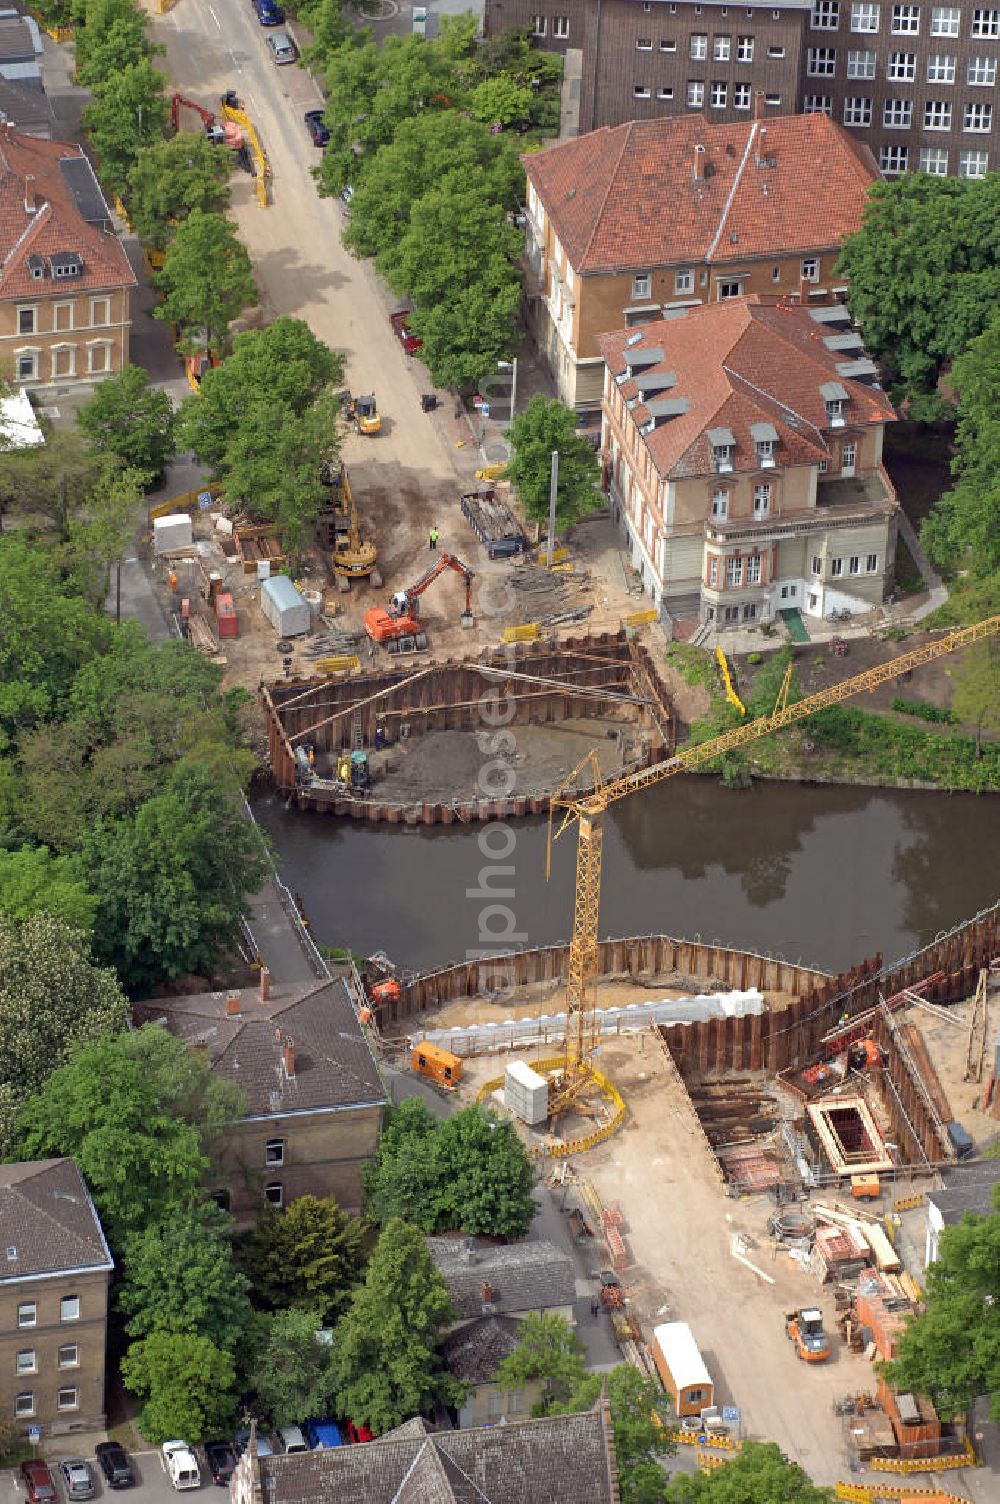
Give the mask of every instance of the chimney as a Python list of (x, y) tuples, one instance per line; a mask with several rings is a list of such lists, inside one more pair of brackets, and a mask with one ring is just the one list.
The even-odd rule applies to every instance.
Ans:
[(36, 205), (34, 191), (34, 184), (35, 180), (33, 175), (29, 174), (25, 177), (24, 192), (24, 209), (27, 214), (33, 214), (36, 210)]
[(492, 1286), (489, 1282), (483, 1281), (480, 1287), (480, 1292), (484, 1313), (488, 1313), (493, 1304), (493, 1290)]
[(800, 277), (799, 296), (799, 301), (800, 305), (805, 306), (809, 304), (810, 300), (810, 283), (808, 279), (804, 277)]
[(270, 996), (271, 974), (266, 966), (260, 970), (259, 999), (261, 1004), (265, 1003), (269, 1000)]
[(289, 1079), (294, 1079), (295, 1075), (295, 1050), (293, 1042), (290, 1038), (286, 1037), (283, 1046), (283, 1061), (286, 1074)]
[(765, 118), (765, 91), (761, 90), (756, 90), (754, 94), (753, 115), (753, 119), (758, 121)]
[(226, 1012), (227, 1016), (239, 1016), (241, 1012), (241, 1000), (238, 992), (232, 992), (227, 995), (226, 1002)]
[(476, 1250), (474, 1241), (470, 1238), (466, 1242), (463, 1249), (463, 1256), (466, 1263), (471, 1264), (476, 1263)]
[(692, 174), (694, 182), (704, 182), (705, 178), (705, 157), (706, 149), (704, 145), (700, 144), (695, 144), (694, 151), (692, 169)]

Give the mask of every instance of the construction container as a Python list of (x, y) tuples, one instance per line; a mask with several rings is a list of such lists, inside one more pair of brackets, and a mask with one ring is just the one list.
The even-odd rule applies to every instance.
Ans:
[(527, 539), (510, 507), (491, 489), (463, 494), (461, 501), (462, 511), (486, 550), (490, 559), (509, 557), (523, 553), (527, 546)]
[(523, 1122), (532, 1126), (545, 1122), (548, 1115), (548, 1082), (523, 1061), (515, 1061), (506, 1067), (504, 1086), (504, 1106)]
[(289, 578), (283, 575), (278, 575), (262, 582), (260, 602), (262, 612), (281, 637), (286, 637), (305, 634), (309, 631), (311, 618), (308, 604)]
[(411, 1055), (410, 1065), (413, 1070), (447, 1087), (454, 1087), (461, 1079), (463, 1071), (463, 1062), (459, 1057), (430, 1042), (422, 1042), (414, 1046)]
[(896, 1394), (880, 1376), (877, 1386), (877, 1397), (892, 1426), (901, 1459), (933, 1458), (941, 1453), (941, 1422), (930, 1398), (907, 1393)]
[(153, 525), (154, 554), (158, 556), (171, 551), (189, 547), (192, 543), (192, 517), (184, 512), (155, 518)]
[(238, 636), (238, 621), (232, 595), (227, 592), (220, 592), (215, 595), (214, 607), (219, 638), (234, 638)]
[(700, 1417), (701, 1411), (714, 1405), (714, 1385), (688, 1324), (682, 1321), (658, 1325), (653, 1331), (652, 1354), (655, 1365), (666, 1390), (673, 1399), (676, 1412), (679, 1417)]

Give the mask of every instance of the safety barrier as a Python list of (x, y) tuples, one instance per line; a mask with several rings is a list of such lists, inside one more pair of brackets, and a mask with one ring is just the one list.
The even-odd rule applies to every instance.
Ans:
[[(594, 1083), (613, 1104), (615, 1111), (609, 1120), (591, 1133), (575, 1139), (553, 1144), (537, 1146), (530, 1151), (533, 1157), (548, 1158), (560, 1158), (586, 1151), (613, 1135), (623, 1121), (626, 1109), (624, 1101), (617, 1089), (601, 1072), (591, 1068), (590, 1077)], [(541, 1075), (562, 1068), (565, 1058), (559, 1056), (532, 1063), (531, 1068)], [(478, 1091), (476, 1101), (483, 1102), (504, 1085), (503, 1076), (487, 1081)]]
[[(726, 1451), (734, 1454), (742, 1450), (742, 1442), (735, 1438), (723, 1435), (714, 1435), (703, 1430), (683, 1428), (668, 1430), (670, 1438), (680, 1444)], [(719, 1458), (720, 1463), (728, 1459)]]
[(904, 1474), (927, 1472), (942, 1472), (972, 1466), (979, 1466), (979, 1459), (971, 1442), (967, 1438), (963, 1451), (956, 1455), (948, 1455), (926, 1458), (874, 1458), (871, 1463), (872, 1470)]
[(197, 506), (199, 497), (207, 492), (215, 500), (222, 492), (222, 485), (218, 482), (210, 482), (156, 505), (148, 511), (148, 519), (151, 523), (158, 518), (189, 510)]
[(627, 627), (637, 627), (654, 624), (657, 620), (659, 614), (656, 606), (648, 609), (631, 613), (623, 618), (623, 624)]
[(511, 643), (535, 640), (539, 634), (539, 623), (529, 623), (504, 628), (502, 636), (504, 643)]
[(897, 1213), (916, 1208), (922, 1206), (925, 1202), (926, 1198), (924, 1192), (920, 1192), (894, 1200), (892, 1208), (893, 1213)]
[(868, 1504), (872, 1501), (887, 1499), (899, 1500), (902, 1486), (907, 1500), (922, 1498), (933, 1499), (938, 1504), (968, 1504), (967, 1500), (935, 1488), (930, 1488), (886, 1482), (869, 1484), (851, 1483), (836, 1483), (834, 1490), (837, 1499), (845, 1501), (849, 1504)]
[(267, 207), (269, 203), (269, 187), (272, 177), (272, 172), (268, 158), (252, 122), (244, 110), (224, 102), (220, 106), (224, 118), (240, 126), (247, 138), (256, 168), (254, 179), (255, 192), (261, 207)]
[(716, 659), (720, 669), (724, 683), (727, 701), (737, 709), (743, 717), (747, 714), (746, 707), (734, 689), (726, 656), (721, 646), (717, 646), (715, 652)]

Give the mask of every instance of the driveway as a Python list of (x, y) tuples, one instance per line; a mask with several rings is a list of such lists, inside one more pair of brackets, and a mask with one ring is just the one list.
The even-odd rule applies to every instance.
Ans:
[[(158, 1450), (128, 1451), (138, 1480), (131, 1490), (108, 1490), (94, 1458), (94, 1437), (62, 1436), (42, 1443), (39, 1452), (52, 1471), (59, 1504), (66, 1504), (65, 1487), (56, 1467), (60, 1458), (82, 1456), (90, 1463), (96, 1484), (95, 1498), (127, 1504), (175, 1504), (179, 1496), (168, 1481)], [(0, 1504), (25, 1504), (25, 1494), (18, 1471), (4, 1468), (0, 1473)], [(228, 1496), (212, 1484), (201, 1449), (197, 1449), (202, 1473), (201, 1492), (209, 1494), (210, 1499), (224, 1499)]]

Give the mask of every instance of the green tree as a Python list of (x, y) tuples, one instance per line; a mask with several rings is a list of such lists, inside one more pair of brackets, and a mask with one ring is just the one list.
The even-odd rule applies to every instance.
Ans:
[[(90, 592), (96, 604), (103, 604), (108, 594), (111, 565), (119, 565), (136, 530), (142, 507), (145, 474), (129, 468), (118, 471), (92, 496), (86, 518), (71, 522), (68, 557), (83, 586)], [(120, 611), (116, 611), (116, 619), (120, 621)]]
[(183, 131), (139, 151), (129, 174), (126, 197), (130, 220), (142, 243), (162, 250), (167, 246), (175, 226), (195, 209), (214, 216), (224, 213), (230, 202), (229, 178), (233, 169), (234, 153), (212, 142), (203, 134)]
[(23, 846), (18, 850), (0, 852), (0, 914), (12, 920), (23, 920), (34, 914), (47, 913), (78, 931), (88, 933), (93, 923), (95, 901), (68, 858), (54, 856), (48, 848)]
[[(245, 1098), (234, 1086), (212, 1073), (207, 1063), (159, 1025), (149, 1024), (126, 1034), (106, 1034), (95, 1043), (78, 1047), (67, 1062), (50, 1073), (18, 1115), (16, 1149), (22, 1158), (74, 1157), (90, 1189), (112, 1248), (120, 1252), (148, 1225), (162, 1221), (181, 1204), (199, 1198), (214, 1167), (210, 1150), (224, 1127), (245, 1112)], [(58, 1050), (54, 1059), (63, 1059), (66, 1052)]]
[(232, 430), (220, 470), (228, 495), (242, 500), (245, 509), (257, 520), (274, 523), (286, 554), (294, 559), (314, 535), (316, 515), (329, 499), (322, 480), (322, 464), (335, 453), (341, 408), (334, 395), (324, 396), (300, 415), (263, 398), (247, 402), (239, 424)]
[(415, 1098), (394, 1109), (380, 1143), (378, 1158), (365, 1172), (370, 1214), (382, 1224), (401, 1216), (430, 1232), (457, 1228), (469, 1234), (514, 1238), (525, 1235), (535, 1210), (532, 1194), (534, 1172), (529, 1157), (511, 1124), (498, 1121), (494, 1115), (474, 1104), (441, 1121), (433, 1119), (422, 1102)]
[(165, 264), (154, 281), (164, 300), (154, 311), (156, 318), (177, 325), (181, 332), (181, 343), (192, 347), (202, 338), (209, 349), (221, 353), (227, 346), (229, 326), (242, 310), (257, 301), (257, 293), (248, 252), (239, 240), (235, 226), (223, 216), (195, 209), (178, 225), (167, 250)]
[(116, 456), (125, 465), (140, 473), (147, 485), (153, 483), (161, 477), (167, 462), (175, 452), (173, 407), (168, 393), (152, 387), (148, 373), (141, 366), (129, 365), (97, 386), (93, 397), (77, 412), (77, 422), (94, 449), (100, 454)]
[(280, 428), (285, 411), (298, 418), (308, 412), (320, 397), (344, 380), (343, 358), (320, 341), (302, 320), (281, 316), (263, 330), (249, 330), (235, 335), (232, 352), (219, 366), (205, 373), (199, 395), (185, 400), (180, 412), (180, 440), (205, 462), (222, 469), (234, 431), (246, 423), (246, 406), (269, 402), (275, 415), (268, 427)]
[(529, 518), (542, 521), (548, 518), (552, 451), (559, 451), (559, 468), (556, 513), (557, 527), (563, 528), (604, 504), (599, 488), (600, 468), (595, 452), (576, 432), (576, 418), (573, 410), (558, 401), (535, 395), (510, 426), (509, 437), (514, 453), (508, 467), (508, 476), (517, 489)]
[(495, 370), (497, 360), (510, 358), (516, 344), (516, 326), (520, 303), (520, 285), (516, 273), (507, 263), (493, 264), (498, 280), (492, 284), (480, 281), (468, 287), (456, 289), (453, 300), (427, 307), (416, 305), (411, 322), (414, 331), (423, 341), (421, 357), (438, 385), (454, 391), (473, 389), (485, 372)]
[(520, 233), (505, 220), (503, 206), (483, 199), (491, 180), (482, 168), (471, 167), (460, 173), (452, 171), (440, 186), (428, 190), (413, 205), (407, 227), (397, 244), (377, 258), (377, 265), (397, 293), (410, 293), (417, 303), (427, 307), (448, 301), (460, 290), (475, 284), (500, 290), (514, 273), (513, 263), (523, 245)]
[(37, 524), (40, 518), (52, 526), (59, 541), (69, 541), (72, 521), (85, 513), (96, 490), (108, 477), (109, 467), (105, 458), (92, 452), (81, 434), (72, 429), (52, 429), (47, 427), (45, 443), (29, 449), (0, 453), (0, 486), (9, 498), (11, 508)]
[(958, 720), (975, 725), (977, 757), (982, 758), (982, 738), (984, 731), (1000, 731), (1000, 657), (995, 638), (974, 645), (967, 650), (961, 664), (955, 672), (955, 684), (951, 707)]
[(814, 1485), (799, 1465), (788, 1461), (775, 1443), (745, 1442), (741, 1450), (733, 1459), (711, 1473), (675, 1474), (664, 1496), (668, 1504), (833, 1504), (834, 1491)]
[(237, 788), (210, 770), (185, 761), (174, 768), (163, 791), (146, 800), (131, 819), (98, 822), (84, 841), (81, 866), (97, 899), (94, 933), (95, 954), (115, 966), (126, 987), (136, 990), (195, 971), (209, 975), (222, 949), (236, 941), (248, 894), (255, 891), (267, 872), (267, 852), (255, 827), (245, 817)]
[(953, 470), (958, 479), (952, 489), (942, 495), (927, 515), (921, 528), (921, 540), (932, 560), (950, 571), (968, 568), (975, 578), (983, 578), (1000, 573), (1000, 354), (1000, 321), (994, 321), (954, 362), (950, 380), (959, 397)]
[(99, 90), (104, 83), (127, 66), (164, 50), (148, 41), (145, 13), (131, 0), (87, 0), (85, 8), (85, 24), (77, 29), (74, 40), (77, 81), (87, 89)]
[(930, 1395), (943, 1418), (950, 1419), (969, 1408), (979, 1395), (990, 1395), (991, 1418), (1000, 1420), (1000, 1189), (994, 1188), (994, 1211), (985, 1216), (966, 1214), (960, 1223), (941, 1230), (938, 1258), (926, 1270), (926, 1309), (909, 1321), (899, 1340), (896, 1359), (886, 1366), (886, 1377), (897, 1390), (909, 1390)]
[(668, 1434), (671, 1405), (658, 1380), (643, 1374), (630, 1363), (618, 1364), (606, 1374), (587, 1373), (567, 1401), (548, 1405), (546, 1413), (578, 1413), (593, 1408), (605, 1384), (611, 1416), (622, 1504), (660, 1504), (667, 1496), (668, 1481), (662, 1465), (663, 1459), (676, 1453), (676, 1444)]
[(179, 1436), (192, 1444), (227, 1431), (232, 1422), (236, 1407), (236, 1367), (230, 1353), (217, 1347), (209, 1338), (192, 1333), (156, 1330), (142, 1340), (132, 1344), (121, 1366), (122, 1379), (129, 1390), (145, 1399), (138, 1422), (145, 1437), (155, 1443)]
[(253, 1356), (250, 1369), (251, 1381), (261, 1406), (279, 1424), (300, 1424), (309, 1417), (328, 1414), (333, 1406), (336, 1384), (333, 1348), (318, 1335), (323, 1325), (320, 1311), (294, 1306), (262, 1319), (263, 1337), (253, 1344)]
[(852, 315), (860, 322), (867, 347), (886, 361), (899, 394), (917, 402), (914, 417), (938, 416), (942, 403), (925, 399), (935, 393), (941, 372), (992, 319), (1000, 290), (1000, 264), (995, 228), (1000, 210), (1000, 176), (992, 174), (981, 182), (957, 178), (939, 178), (920, 173), (872, 185), (861, 230), (844, 243), (837, 271), (849, 282), (848, 302)]
[(114, 194), (127, 193), (129, 176), (141, 150), (164, 138), (168, 128), (169, 106), (163, 94), (167, 79), (147, 57), (127, 64), (108, 76), (95, 91), (95, 99), (83, 112), (83, 122), (98, 158), (101, 178)]
[[(498, 1370), (497, 1381), (504, 1389), (517, 1389), (534, 1380), (542, 1384), (542, 1396), (533, 1413), (540, 1415), (551, 1413), (554, 1405), (564, 1404), (580, 1391), (587, 1376), (583, 1344), (573, 1329), (564, 1318), (554, 1313), (530, 1313), (522, 1323), (522, 1336), (516, 1349), (503, 1362)], [(579, 1408), (589, 1408), (588, 1404), (582, 1404)], [(595, 1396), (588, 1401), (593, 1404)]]
[(436, 1346), (456, 1315), (442, 1277), (433, 1263), (422, 1233), (396, 1218), (381, 1233), (362, 1285), (353, 1295), (350, 1306), (335, 1328), (333, 1346), (338, 1401), (341, 1411), (381, 1435), (411, 1417), (426, 1414), (437, 1400), (445, 1404), (460, 1405), (468, 1388), (448, 1374)]
[(229, 1237), (230, 1219), (211, 1203), (200, 1205), (172, 1204), (163, 1220), (149, 1223), (129, 1241), (126, 1252), (125, 1280), (118, 1293), (119, 1307), (127, 1315), (126, 1329), (131, 1338), (143, 1338), (155, 1332), (199, 1334), (223, 1351), (236, 1352), (246, 1334), (251, 1314), (248, 1299), (248, 1280), (235, 1268)]
[(486, 124), (498, 124), (502, 126), (516, 125), (529, 121), (532, 112), (533, 92), (530, 86), (521, 84), (508, 74), (501, 73), (480, 83), (472, 93), (470, 105), (473, 116)]
[(282, 1212), (268, 1206), (253, 1227), (239, 1237), (236, 1247), (236, 1260), (251, 1285), (255, 1301), (269, 1311), (296, 1305), (317, 1312), (322, 1326), (330, 1323), (340, 1314), (363, 1273), (366, 1260), (362, 1222), (340, 1210), (334, 1198), (297, 1197)]

